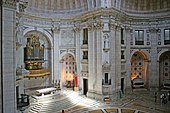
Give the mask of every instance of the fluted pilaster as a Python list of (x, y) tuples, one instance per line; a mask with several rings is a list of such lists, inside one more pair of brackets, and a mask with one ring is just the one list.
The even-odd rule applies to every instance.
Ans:
[(53, 43), (54, 47), (53, 52), (54, 59), (53, 57), (54, 63), (53, 62), (54, 68), (53, 67), (54, 72), (52, 76), (53, 76), (52, 79), (53, 77), (53, 81), (54, 81), (58, 80), (56, 81), (61, 80), (60, 76), (61, 78), (60, 73), (60, 65), (61, 65), (59, 61), (60, 60), (59, 57), (59, 53), (60, 55), (59, 50), (59, 38), (60, 30), (60, 26), (54, 26), (56, 27), (52, 28), (53, 35), (54, 45)]
[(153, 87), (156, 91), (159, 85), (158, 82), (159, 84), (159, 71), (158, 66), (159, 68), (159, 62), (157, 62), (157, 41), (158, 37), (157, 39), (158, 34), (157, 36), (158, 29), (154, 28), (150, 28), (149, 31), (150, 31), (151, 43), (151, 48), (150, 52), (151, 56), (150, 59), (151, 57), (150, 61), (151, 60), (150, 64), (151, 62), (149, 69), (150, 67), (149, 76), (149, 86), (151, 89), (151, 91)]
[(76, 26), (72, 29), (74, 29), (76, 44), (75, 46), (76, 48), (76, 63), (77, 69), (78, 81), (78, 85), (81, 90), (83, 88), (79, 86), (83, 86), (82, 81), (81, 82), (82, 78), (80, 68), (80, 63), (78, 62), (81, 62), (80, 55), (81, 57), (80, 50), (81, 50), (80, 47), (81, 45), (80, 40), (80, 36), (81, 26), (80, 25)]
[(2, 54), (2, 60), (1, 64), (3, 71), (1, 74), (3, 85), (3, 92), (2, 99), (3, 97), (2, 104), (3, 106), (1, 110), (2, 110), (2, 113), (15, 113), (17, 108), (16, 101), (16, 97), (15, 92), (16, 94), (16, 88), (15, 84), (16, 80), (16, 63), (15, 59), (16, 55), (16, 46), (15, 39), (16, 41), (15, 29), (13, 28), (16, 28), (15, 19), (16, 12), (15, 10), (17, 1), (15, 0), (3, 0), (2, 3), (2, 13), (3, 11), (2, 18), (2, 39), (2, 44), (3, 42), (2, 49), (3, 53)]
[(96, 63), (97, 71), (96, 75), (97, 74), (96, 78), (95, 91), (96, 94), (95, 98), (101, 100), (102, 98), (102, 32), (103, 26), (104, 26), (102, 22), (98, 22), (94, 24), (96, 35), (95, 33), (96, 41), (96, 53), (95, 51), (96, 55)]
[(127, 70), (126, 75), (127, 76), (126, 80), (127, 78), (126, 83), (126, 89), (125, 87), (126, 91), (125, 89), (126, 92), (125, 93), (131, 92), (132, 91), (131, 86), (131, 54), (128, 53), (130, 53), (130, 49), (131, 35), (131, 31), (132, 29), (131, 28), (126, 26), (125, 28), (125, 32), (126, 46), (126, 72)]
[[(115, 91), (116, 87), (115, 88), (116, 85), (116, 81), (115, 83), (116, 79), (116, 62), (115, 64), (116, 56), (116, 50), (115, 46), (116, 40), (116, 27), (113, 23), (109, 23), (110, 33), (110, 47), (111, 45), (110, 49), (111, 47), (110, 53), (110, 57), (111, 71), (110, 70), (111, 74), (110, 72), (111, 78), (111, 83), (112, 81), (111, 85), (112, 89), (111, 87), (112, 91), (114, 91)], [(114, 92), (110, 93), (112, 94)]]
[(93, 98), (94, 98), (95, 85), (96, 79), (95, 81), (96, 76), (95, 71), (95, 58), (94, 60), (95, 56), (95, 39), (93, 29), (94, 25), (93, 27), (93, 23), (89, 23), (87, 24), (88, 32), (88, 49), (89, 47), (88, 52), (88, 69), (89, 73), (88, 82), (88, 91), (87, 96)]

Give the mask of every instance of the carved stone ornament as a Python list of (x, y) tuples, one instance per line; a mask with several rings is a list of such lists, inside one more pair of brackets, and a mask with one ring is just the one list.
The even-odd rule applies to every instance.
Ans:
[(94, 23), (94, 25), (95, 29), (99, 30), (103, 29), (104, 25), (103, 22), (96, 22), (98, 23)]
[(150, 33), (157, 33), (159, 29), (155, 28), (151, 28), (149, 29)]
[(74, 44), (74, 39), (73, 35), (74, 35), (72, 30), (62, 30), (61, 33), (61, 37), (62, 41), (61, 44), (64, 45), (70, 44)]
[(61, 27), (58, 26), (54, 27), (51, 29), (53, 33), (59, 33), (60, 32), (60, 28)]
[(60, 50), (60, 54), (63, 54), (61, 53), (68, 51), (66, 50)]
[(116, 26), (114, 22), (109, 22), (109, 26), (110, 30), (115, 30)]
[(110, 71), (111, 65), (107, 62), (103, 64), (102, 67), (103, 71)]
[(74, 26), (73, 28), (74, 32), (80, 32), (81, 28), (81, 26), (77, 25), (79, 26)]
[(20, 1), (18, 5), (19, 9), (19, 12), (24, 12), (25, 8), (27, 7), (28, 3), (27, 1)]
[(87, 23), (87, 27), (89, 31), (93, 29), (93, 24), (91, 23)]
[(3, 3), (2, 5), (5, 7), (8, 7), (14, 9), (16, 9), (16, 5), (18, 1), (19, 0), (3, 0), (2, 4)]
[(132, 29), (130, 26), (125, 26), (126, 33), (127, 32), (129, 32), (130, 33)]

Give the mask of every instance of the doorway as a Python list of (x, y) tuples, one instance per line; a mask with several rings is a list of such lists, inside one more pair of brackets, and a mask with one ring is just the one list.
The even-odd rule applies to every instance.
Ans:
[(17, 105), (19, 102), (19, 86), (16, 86), (16, 95)]
[(83, 79), (83, 87), (84, 91), (83, 89), (83, 94), (86, 95), (88, 90), (88, 79)]
[(124, 78), (121, 78), (121, 90), (124, 95)]

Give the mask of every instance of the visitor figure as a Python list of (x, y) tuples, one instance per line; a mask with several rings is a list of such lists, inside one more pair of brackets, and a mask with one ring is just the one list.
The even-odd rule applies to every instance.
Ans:
[(63, 111), (62, 109), (62, 113), (65, 113), (64, 109)]
[(163, 94), (161, 94), (160, 97), (161, 107), (163, 103)]
[(168, 103), (167, 102), (167, 98), (165, 94), (164, 95), (164, 104)]
[(170, 101), (170, 91), (169, 90), (167, 95), (168, 97), (168, 101)]

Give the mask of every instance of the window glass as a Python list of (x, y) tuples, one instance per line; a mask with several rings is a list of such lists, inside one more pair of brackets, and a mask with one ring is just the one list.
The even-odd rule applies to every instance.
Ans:
[(165, 40), (170, 40), (170, 32), (169, 34), (170, 30), (165, 30)]

